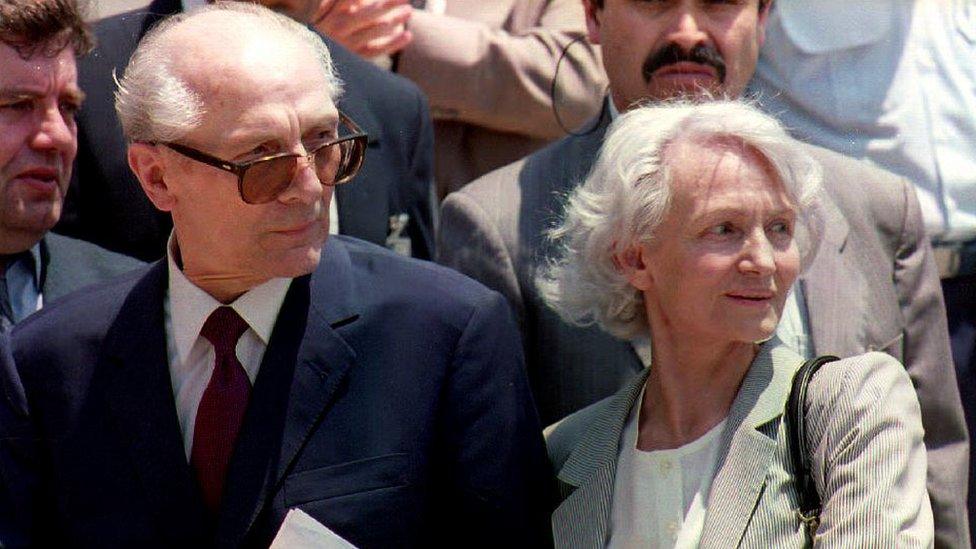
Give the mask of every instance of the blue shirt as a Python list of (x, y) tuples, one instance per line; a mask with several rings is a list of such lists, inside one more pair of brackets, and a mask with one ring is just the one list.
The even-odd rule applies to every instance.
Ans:
[(41, 284), (42, 274), (42, 264), (40, 252), (40, 244), (36, 244), (28, 253), (17, 257), (14, 261), (7, 265), (4, 274), (14, 316), (14, 323), (19, 322), (42, 307), (43, 301)]

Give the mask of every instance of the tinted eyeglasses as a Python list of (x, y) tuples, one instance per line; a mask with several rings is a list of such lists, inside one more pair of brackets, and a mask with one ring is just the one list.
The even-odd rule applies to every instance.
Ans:
[(152, 143), (165, 146), (186, 157), (234, 174), (238, 177), (239, 194), (245, 203), (256, 204), (271, 202), (290, 186), (301, 166), (302, 158), (306, 159), (322, 184), (332, 186), (348, 182), (356, 175), (363, 163), (368, 136), (357, 124), (340, 112), (340, 121), (350, 132), (337, 138), (308, 146), (305, 155), (293, 153), (279, 153), (243, 162), (226, 161), (190, 147), (174, 143)]

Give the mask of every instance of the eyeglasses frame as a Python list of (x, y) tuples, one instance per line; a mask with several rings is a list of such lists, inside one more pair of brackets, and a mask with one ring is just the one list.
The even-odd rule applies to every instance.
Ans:
[(244, 196), (243, 189), (243, 178), (248, 169), (257, 164), (285, 157), (304, 157), (311, 163), (315, 162), (312, 157), (325, 148), (348, 141), (359, 141), (359, 147), (363, 152), (356, 165), (347, 176), (329, 183), (321, 183), (327, 186), (336, 186), (346, 183), (356, 176), (363, 163), (368, 139), (368, 134), (363, 130), (350, 118), (340, 111), (339, 116), (340, 124), (346, 125), (353, 133), (325, 143), (319, 146), (303, 155), (295, 153), (277, 153), (242, 162), (228, 161), (181, 144), (169, 142), (151, 142), (147, 144), (164, 146), (184, 156), (207, 165), (232, 173), (237, 176), (239, 196), (246, 204), (259, 204), (273, 201), (278, 195), (265, 202), (256, 203), (248, 201)]

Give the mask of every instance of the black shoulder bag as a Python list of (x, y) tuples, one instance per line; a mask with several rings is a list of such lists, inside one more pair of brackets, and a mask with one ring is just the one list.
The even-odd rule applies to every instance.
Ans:
[(799, 500), (799, 507), (797, 511), (800, 520), (806, 527), (811, 540), (813, 539), (819, 524), (821, 508), (821, 500), (811, 473), (811, 452), (807, 444), (805, 414), (804, 408), (809, 382), (822, 365), (837, 360), (836, 356), (820, 356), (805, 362), (798, 370), (794, 376), (785, 414), (786, 426), (790, 456), (795, 476)]

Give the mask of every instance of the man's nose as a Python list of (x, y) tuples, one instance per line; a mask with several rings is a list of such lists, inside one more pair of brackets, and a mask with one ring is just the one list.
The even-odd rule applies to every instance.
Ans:
[(319, 178), (316, 168), (314, 157), (307, 156), (305, 152), (301, 152), (302, 156), (297, 159), (298, 164), (289, 187), (278, 197), (282, 202), (297, 201), (305, 203), (312, 203), (321, 199), (325, 186)]
[(695, 2), (683, 1), (675, 5), (667, 32), (668, 41), (676, 44), (684, 50), (689, 51), (696, 46), (707, 43), (708, 37), (702, 24), (704, 15), (699, 8), (695, 6)]
[(74, 144), (76, 137), (74, 130), (74, 122), (73, 115), (64, 113), (57, 105), (44, 107), (42, 112), (38, 113), (38, 118), (35, 131), (32, 137), (30, 145), (36, 150), (43, 151), (48, 151), (52, 150), (63, 151), (70, 149)]

